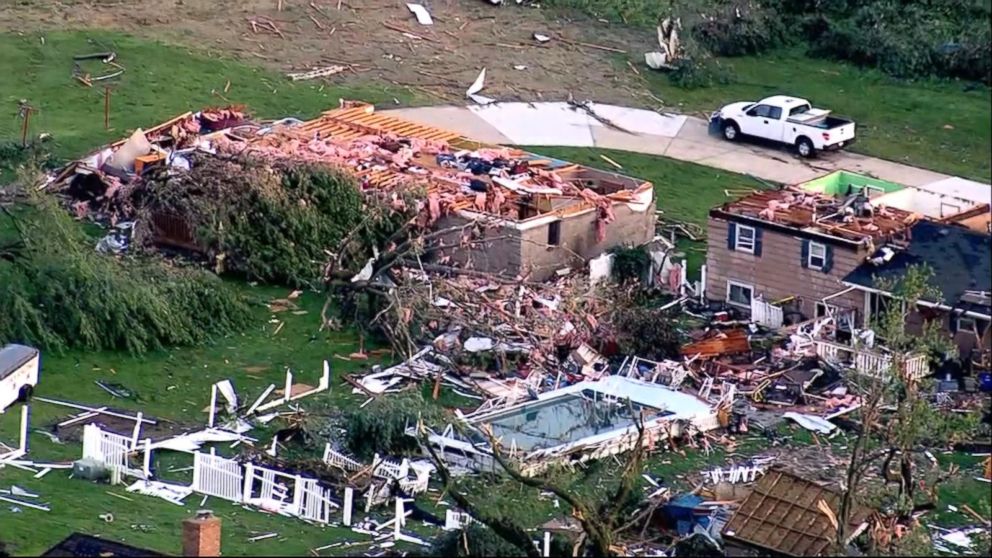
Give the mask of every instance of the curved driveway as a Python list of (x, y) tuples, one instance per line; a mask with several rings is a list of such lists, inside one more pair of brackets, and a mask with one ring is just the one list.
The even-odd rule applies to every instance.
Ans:
[(663, 156), (739, 173), (749, 174), (762, 179), (787, 184), (800, 183), (839, 169), (872, 176), (907, 186), (921, 186), (945, 179), (950, 176), (924, 169), (846, 151), (823, 153), (811, 160), (803, 160), (788, 150), (745, 143), (731, 143), (709, 134), (706, 120), (690, 116), (664, 115), (651, 111), (604, 105), (592, 105), (597, 118), (563, 103), (499, 103), (486, 106), (443, 106), (396, 109), (388, 111), (413, 121), (450, 130), (484, 143), (511, 145), (563, 145), (614, 149)]

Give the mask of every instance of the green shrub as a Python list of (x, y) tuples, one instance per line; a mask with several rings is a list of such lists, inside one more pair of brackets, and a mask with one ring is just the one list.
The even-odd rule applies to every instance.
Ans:
[(96, 253), (92, 238), (49, 196), (34, 194), (27, 206), (20, 206), (15, 213), (0, 214), (0, 218), (9, 220), (0, 231), (11, 231), (0, 235), (0, 323), (0, 343), (13, 341), (29, 343), (44, 349), (80, 348), (89, 350), (124, 349), (136, 354), (170, 345), (186, 345), (200, 343), (215, 335), (231, 333), (247, 326), (251, 315), (248, 303), (218, 278), (206, 272), (175, 267), (156, 259), (132, 258), (120, 259)]
[(463, 529), (445, 531), (435, 539), (429, 551), (423, 556), (470, 557), (515, 557), (523, 555), (521, 550), (498, 535), (486, 526), (477, 523), (473, 523)]
[(762, 3), (751, 1), (719, 0), (706, 10), (691, 27), (691, 34), (712, 54), (720, 56), (736, 56), (757, 54), (783, 45), (789, 42), (791, 30), (773, 2)]
[(871, 2), (837, 1), (835, 11), (826, 14), (805, 16), (804, 27), (814, 55), (852, 61), (857, 64), (876, 67), (887, 73), (898, 77), (911, 78), (935, 76), (964, 78), (988, 83), (992, 74), (991, 34), (989, 23), (992, 13), (987, 2), (960, 2), (952, 4), (927, 1), (878, 0)]
[(346, 431), (346, 444), (351, 451), (361, 459), (370, 460), (376, 452), (382, 456), (391, 455), (404, 455), (412, 453), (419, 448), (416, 438), (406, 435), (405, 430), (407, 426), (415, 426), (420, 419), (428, 426), (434, 426), (441, 421), (442, 411), (436, 406), (425, 400), (419, 392), (415, 391), (406, 392), (377, 398), (363, 409), (352, 408), (344, 416), (344, 427)]
[[(733, 56), (755, 54), (793, 43), (805, 44), (813, 56), (833, 58), (879, 69), (891, 75), (905, 78), (946, 77), (967, 79), (987, 83), (992, 82), (992, 4), (987, 0), (818, 0), (599, 0), (545, 0), (544, 5), (581, 11), (595, 17), (632, 25), (653, 27), (665, 17), (681, 18), (684, 30), (683, 43), (690, 37), (698, 41), (703, 49), (716, 56)], [(709, 68), (698, 55), (687, 55), (689, 60), (678, 65), (672, 83), (685, 87), (699, 87), (718, 82), (704, 72)]]

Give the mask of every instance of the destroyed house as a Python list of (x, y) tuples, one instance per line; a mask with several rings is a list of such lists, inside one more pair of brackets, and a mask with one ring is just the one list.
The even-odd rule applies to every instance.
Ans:
[(865, 306), (862, 293), (843, 292), (842, 280), (864, 262), (876, 247), (892, 240), (908, 240), (908, 228), (919, 219), (920, 215), (899, 209), (873, 206), (869, 197), (860, 190), (822, 193), (791, 187), (782, 190), (759, 191), (712, 209), (709, 214), (707, 233), (708, 243), (704, 291), (709, 299), (722, 301), (749, 314), (767, 304), (781, 305), (793, 314), (791, 322), (843, 313), (854, 321)]
[(989, 232), (990, 204), (977, 201), (974, 195), (910, 187), (845, 171), (836, 171), (813, 180), (783, 190), (756, 192), (710, 211), (706, 291), (710, 299), (719, 299), (762, 318), (768, 304), (779, 305), (801, 319), (843, 316), (843, 322), (851, 326), (860, 326), (870, 321), (871, 306), (863, 293), (844, 287), (846, 277), (870, 258), (876, 248), (888, 244), (903, 246), (918, 240), (912, 233), (911, 226), (924, 219), (932, 224), (918, 233), (923, 236), (936, 224), (979, 237)]
[[(270, 124), (241, 121), (207, 111), (181, 116), (81, 160), (57, 176), (55, 181), (99, 180), (115, 187), (132, 179), (151, 165), (190, 165), (184, 154), (192, 150), (224, 154), (246, 154), (262, 158), (325, 164), (350, 171), (360, 182), (363, 190), (397, 200), (400, 189), (419, 192), (422, 218), (434, 231), (452, 231), (434, 240), (443, 244), (435, 251), (438, 261), (483, 271), (544, 281), (561, 268), (578, 265), (618, 245), (641, 245), (654, 238), (655, 202), (653, 186), (648, 182), (504, 147), (483, 145), (454, 133), (375, 112), (373, 105), (343, 102), (341, 108), (325, 112), (312, 121), (285, 119)], [(158, 242), (195, 250), (192, 233), (168, 215), (154, 215)]]

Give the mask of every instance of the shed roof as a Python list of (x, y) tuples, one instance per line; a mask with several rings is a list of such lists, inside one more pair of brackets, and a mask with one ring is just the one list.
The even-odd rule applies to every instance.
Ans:
[[(942, 301), (931, 301), (951, 307), (956, 307), (968, 291), (992, 292), (992, 237), (960, 226), (944, 224), (922, 220), (911, 228), (909, 245), (903, 250), (899, 251), (887, 262), (877, 265), (867, 261), (856, 268), (844, 278), (844, 282), (877, 289), (881, 281), (900, 278), (910, 266), (925, 264), (933, 270), (933, 285), (940, 289), (943, 297)], [(973, 302), (969, 310), (990, 313), (989, 305), (975, 307)]]
[(161, 553), (133, 546), (80, 533), (73, 533), (41, 555), (47, 557), (133, 557), (156, 556), (167, 556)]
[[(759, 479), (751, 494), (747, 497), (724, 528), (722, 535), (726, 539), (739, 541), (777, 553), (792, 556), (819, 556), (831, 553), (836, 537), (836, 530), (829, 516), (821, 510), (818, 504), (821, 500), (833, 512), (835, 521), (840, 505), (841, 495), (833, 490), (779, 469), (772, 469)], [(859, 510), (852, 525), (860, 524), (866, 515), (863, 510)]]
[(32, 347), (16, 344), (9, 344), (0, 349), (0, 379), (7, 377), (37, 355), (39, 351)]

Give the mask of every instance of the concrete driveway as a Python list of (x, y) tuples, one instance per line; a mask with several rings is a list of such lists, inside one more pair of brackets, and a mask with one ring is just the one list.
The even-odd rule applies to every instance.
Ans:
[[(440, 106), (399, 109), (389, 111), (410, 120), (454, 131), (481, 142), (506, 145), (563, 145), (607, 148), (663, 156), (753, 176), (766, 180), (786, 184), (801, 183), (832, 171), (842, 169), (909, 186), (920, 186), (950, 177), (924, 169), (844, 151), (823, 153), (811, 160), (804, 160), (783, 147), (760, 145), (748, 142), (730, 142), (708, 133), (708, 122), (700, 118), (678, 115), (662, 115), (652, 111), (596, 104), (591, 107), (596, 116), (560, 103), (499, 103), (483, 107)], [(604, 117), (622, 130), (603, 122)]]

